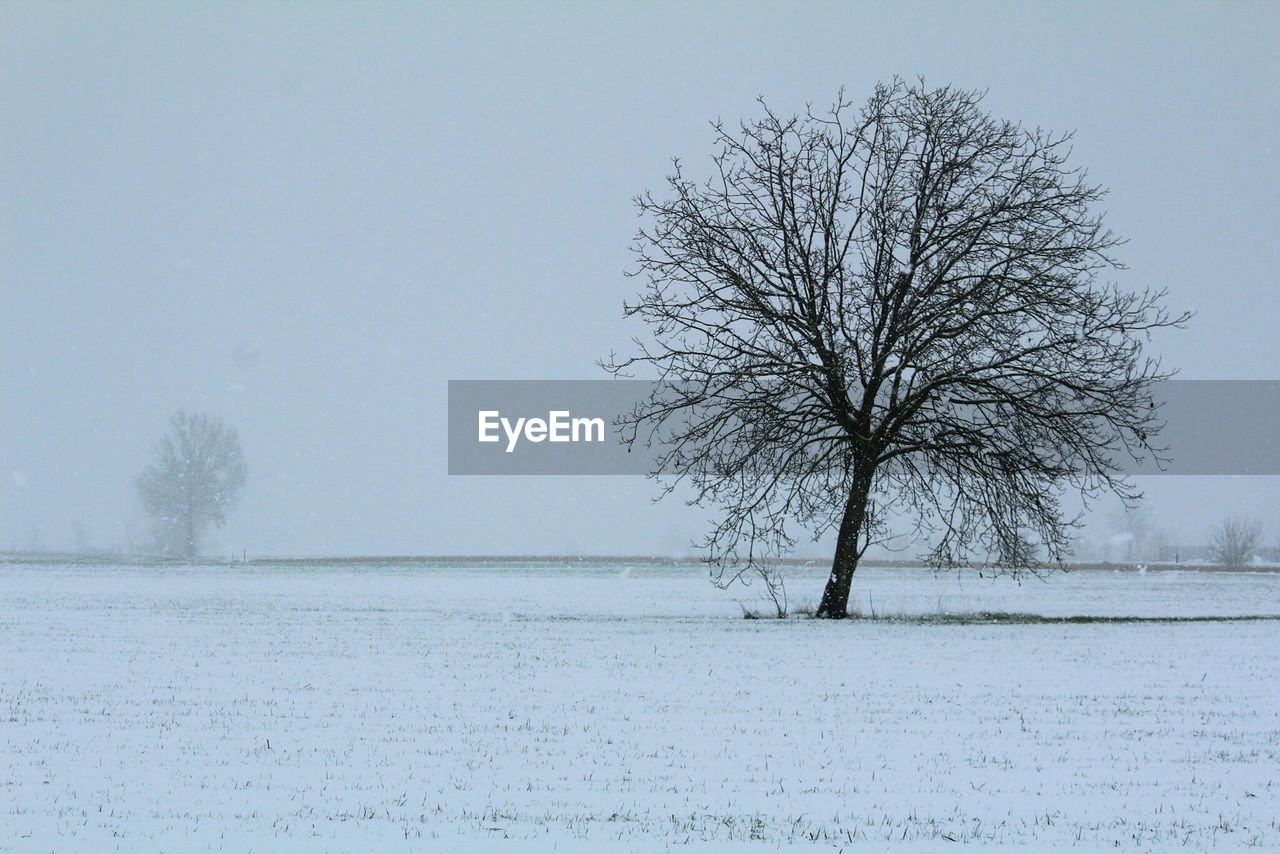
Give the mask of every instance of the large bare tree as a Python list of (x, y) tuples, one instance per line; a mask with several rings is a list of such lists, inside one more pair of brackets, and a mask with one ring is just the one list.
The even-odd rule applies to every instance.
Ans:
[(153, 447), (151, 461), (136, 481), (146, 511), (152, 520), (157, 544), (165, 553), (189, 558), (198, 554), (200, 540), (210, 524), (221, 526), (240, 498), (247, 478), (247, 470), (236, 431), (225, 426), (221, 419), (202, 413), (180, 411), (171, 418), (169, 428)]
[(637, 197), (643, 223), (633, 247), (645, 288), (624, 312), (649, 324), (632, 355), (611, 357), (604, 366), (620, 376), (657, 372), (656, 391), (623, 422), (631, 442), (658, 442), (664, 493), (691, 483), (693, 502), (719, 505), (724, 513), (704, 542), (718, 578), (790, 550), (800, 529), (815, 537), (837, 531), (832, 569), (817, 614), (844, 617), (854, 572), (868, 545), (886, 536), (888, 520), (907, 518), (926, 558), (939, 567), (972, 564), (1015, 573), (1060, 562), (1078, 519), (1063, 512), (1064, 493), (1137, 495), (1121, 468), (1122, 456), (1161, 455), (1152, 384), (1169, 375), (1143, 351), (1152, 331), (1186, 321), (1165, 309), (1163, 290), (1129, 291), (1099, 276), (1121, 266), (1112, 252), (1120, 243), (1095, 208), (1105, 192), (1069, 161), (1071, 137), (992, 118), (981, 108), (982, 93), (893, 80), (858, 109), (842, 93), (828, 111), (784, 117), (761, 102), (763, 116), (734, 128), (715, 122), (715, 167), (708, 181), (693, 180), (677, 159), (664, 194)]

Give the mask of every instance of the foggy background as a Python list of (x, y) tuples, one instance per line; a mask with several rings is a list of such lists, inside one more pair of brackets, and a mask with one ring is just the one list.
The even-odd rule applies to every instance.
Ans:
[[(1123, 285), (1168, 287), (1171, 308), (1198, 311), (1189, 330), (1164, 336), (1155, 347), (1184, 379), (1276, 379), (1280, 309), (1276, 145), (1280, 5), (1272, 3), (1112, 4), (460, 4), (9, 4), (0, 9), (0, 549), (150, 545), (133, 481), (175, 409), (208, 410), (238, 429), (250, 472), (244, 500), (204, 551), (255, 555), (573, 553), (678, 554), (702, 531), (707, 513), (670, 500), (651, 506), (655, 485), (638, 477), (447, 477), (446, 380), (601, 378), (593, 362), (644, 330), (619, 316), (638, 283), (626, 278), (636, 192), (660, 187), (674, 154), (703, 176), (712, 150), (708, 120), (753, 117), (761, 94), (781, 113), (829, 104), (842, 84), (857, 104), (894, 74), (989, 91), (985, 109), (1026, 124), (1078, 131), (1073, 161), (1110, 189), (1109, 225), (1125, 236)], [(1280, 478), (1143, 478), (1153, 516), (1181, 542), (1205, 542), (1211, 524), (1230, 512), (1257, 516), (1271, 545), (1280, 533)]]

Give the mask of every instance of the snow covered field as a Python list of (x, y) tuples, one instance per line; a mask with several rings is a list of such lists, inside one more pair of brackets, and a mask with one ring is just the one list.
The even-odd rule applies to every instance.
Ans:
[[(738, 602), (763, 605), (758, 588), (717, 591), (696, 568), (640, 565), (97, 567), (0, 565), (0, 678), (4, 741), (2, 849), (17, 851), (616, 851), (931, 850), (962, 843), (1043, 848), (1165, 850), (1280, 849), (1280, 621), (952, 624), (906, 621), (743, 620)], [(987, 610), (1047, 615), (1167, 616), (1280, 614), (1280, 574), (1083, 571), (1022, 584), (870, 567), (855, 577), (855, 600), (864, 613), (921, 615)], [(792, 599), (817, 599), (823, 570), (789, 570)]]

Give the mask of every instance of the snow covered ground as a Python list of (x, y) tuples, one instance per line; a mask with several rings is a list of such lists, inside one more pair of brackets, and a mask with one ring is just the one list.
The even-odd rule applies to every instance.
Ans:
[[(0, 565), (0, 714), (5, 748), (0, 849), (16, 851), (712, 851), (937, 850), (942, 846), (1157, 850), (1280, 849), (1280, 621), (950, 624), (910, 621), (743, 620), (738, 602), (763, 605), (758, 588), (717, 591), (696, 568), (640, 565), (91, 567)], [(1166, 616), (1280, 614), (1280, 573), (1082, 572), (1018, 584), (912, 570), (868, 568), (855, 578), (855, 604), (865, 613), (919, 615), (989, 610), (1047, 615)], [(789, 569), (792, 599), (817, 599), (823, 570)]]

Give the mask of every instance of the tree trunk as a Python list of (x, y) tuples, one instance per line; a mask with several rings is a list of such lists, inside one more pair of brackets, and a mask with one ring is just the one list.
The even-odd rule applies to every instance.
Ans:
[(820, 605), (814, 616), (820, 618), (841, 619), (847, 616), (847, 609), (853, 575), (856, 570), (860, 556), (858, 545), (864, 522), (870, 490), (870, 477), (856, 479), (847, 499), (838, 535), (832, 570), (827, 582)]

